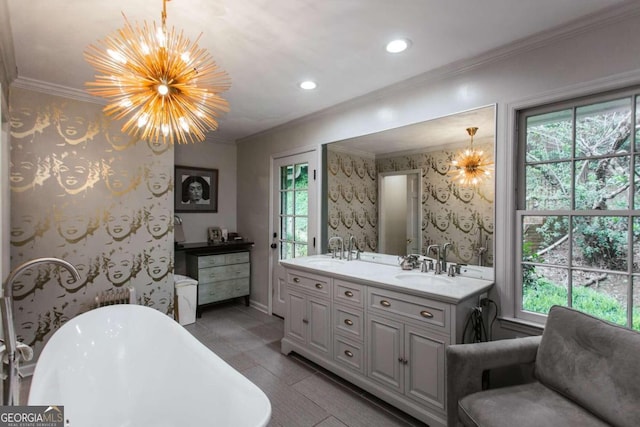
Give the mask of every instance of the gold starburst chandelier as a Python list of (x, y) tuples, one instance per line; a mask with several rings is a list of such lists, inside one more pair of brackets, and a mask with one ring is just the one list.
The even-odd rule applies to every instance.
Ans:
[(470, 137), (469, 148), (458, 153), (452, 163), (453, 169), (448, 173), (453, 175), (453, 179), (463, 186), (474, 186), (480, 184), (484, 178), (490, 176), (493, 168), (493, 163), (491, 158), (481, 150), (477, 150), (473, 148), (473, 139), (478, 129), (477, 127), (471, 127), (466, 129)]
[(230, 80), (226, 72), (219, 68), (205, 49), (198, 47), (197, 40), (193, 43), (173, 27), (168, 31), (166, 25), (166, 2), (171, 0), (163, 0), (162, 21), (159, 29), (154, 21), (150, 27), (145, 20), (143, 27), (131, 25), (124, 14), (125, 26), (97, 42), (98, 46), (90, 45), (84, 53), (85, 58), (100, 74), (95, 76), (96, 81), (86, 83), (89, 93), (109, 100), (103, 111), (117, 119), (128, 118), (122, 127), (122, 131), (143, 140), (185, 143), (205, 140), (205, 132), (216, 130), (218, 126), (217, 119), (221, 113), (229, 111), (229, 103), (218, 94), (230, 89)]

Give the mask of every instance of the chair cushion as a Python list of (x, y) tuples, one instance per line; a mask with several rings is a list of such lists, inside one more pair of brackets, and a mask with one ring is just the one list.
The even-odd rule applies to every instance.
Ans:
[(467, 396), (459, 401), (458, 410), (459, 419), (464, 426), (471, 427), (532, 427), (551, 426), (574, 427), (604, 427), (609, 425), (600, 420), (581, 407), (539, 383), (538, 382), (482, 391)]
[(612, 425), (623, 427), (640, 427), (640, 369), (638, 359), (640, 352), (640, 333), (610, 323), (570, 308), (555, 306), (550, 310), (536, 358), (535, 369), (536, 378), (543, 384), (570, 399)]

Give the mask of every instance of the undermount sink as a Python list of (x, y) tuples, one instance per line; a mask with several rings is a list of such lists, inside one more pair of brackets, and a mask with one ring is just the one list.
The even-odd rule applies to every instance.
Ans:
[(431, 272), (427, 273), (406, 273), (398, 274), (394, 276), (398, 280), (409, 285), (417, 285), (440, 284), (452, 284), (453, 282), (449, 276), (436, 275)]

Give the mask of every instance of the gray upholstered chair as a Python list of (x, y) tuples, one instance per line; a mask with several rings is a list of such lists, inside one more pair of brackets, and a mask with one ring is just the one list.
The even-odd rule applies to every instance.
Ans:
[[(448, 426), (538, 427), (543, 426), (605, 426), (640, 427), (640, 333), (602, 320), (570, 308), (555, 306), (551, 310), (542, 336), (504, 340), (485, 343), (453, 345), (447, 348), (447, 378)], [(520, 364), (533, 364), (534, 374), (531, 382), (482, 391), (482, 372)]]

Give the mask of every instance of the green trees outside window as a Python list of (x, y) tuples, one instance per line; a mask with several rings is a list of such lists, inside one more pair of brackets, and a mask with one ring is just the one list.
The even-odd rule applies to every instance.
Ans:
[(640, 116), (639, 88), (523, 111), (519, 115), (519, 186), (517, 215), (519, 227), (521, 287), (519, 309), (523, 312), (546, 314), (551, 306), (556, 304), (574, 307), (613, 322), (640, 330), (640, 182)]
[(282, 232), (282, 241), (280, 246), (281, 252), (281, 259), (287, 259), (304, 256), (308, 255), (308, 218), (309, 168), (307, 163), (284, 166), (280, 172), (280, 192), (281, 214), (280, 219), (281, 223), (280, 228)]

